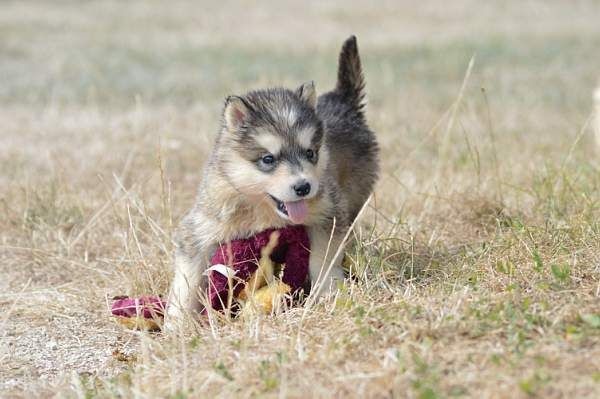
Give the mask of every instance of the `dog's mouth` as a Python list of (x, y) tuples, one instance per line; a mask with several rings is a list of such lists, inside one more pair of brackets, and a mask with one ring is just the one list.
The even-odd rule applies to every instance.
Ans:
[(305, 200), (293, 201), (282, 201), (270, 194), (269, 193), (270, 198), (274, 201), (277, 211), (284, 216), (289, 219), (295, 224), (300, 224), (304, 223), (308, 213), (308, 209), (307, 204)]

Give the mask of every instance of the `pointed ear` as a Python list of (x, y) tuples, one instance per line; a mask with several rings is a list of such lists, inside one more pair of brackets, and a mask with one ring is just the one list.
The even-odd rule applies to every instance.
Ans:
[(296, 90), (296, 94), (305, 102), (310, 106), (314, 108), (316, 105), (316, 99), (317, 99), (315, 87), (314, 82), (310, 81), (303, 84)]
[(226, 100), (224, 111), (224, 120), (227, 128), (233, 131), (238, 129), (246, 123), (250, 116), (250, 109), (246, 102), (240, 97), (236, 96), (229, 96)]

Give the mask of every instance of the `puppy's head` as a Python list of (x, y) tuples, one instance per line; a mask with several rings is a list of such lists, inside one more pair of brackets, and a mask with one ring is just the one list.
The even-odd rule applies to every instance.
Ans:
[(222, 173), (240, 194), (257, 201), (268, 201), (273, 211), (283, 218), (295, 224), (303, 224), (310, 213), (310, 207), (315, 205), (320, 195), (321, 185), (321, 177), (326, 165), (328, 156), (324, 140), (323, 125), (315, 114), (316, 96), (314, 85), (311, 81), (303, 85), (294, 91), (285, 89), (271, 89), (251, 92), (243, 96), (232, 96), (227, 99), (223, 113), (223, 128), (219, 142), (221, 149), (219, 160)]

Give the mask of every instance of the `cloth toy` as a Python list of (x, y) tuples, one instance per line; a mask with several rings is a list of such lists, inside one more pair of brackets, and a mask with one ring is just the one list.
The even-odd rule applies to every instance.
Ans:
[(270, 313), (278, 298), (285, 294), (293, 296), (306, 287), (308, 291), (309, 239), (305, 226), (293, 225), (278, 229), (268, 229), (248, 238), (233, 240), (218, 247), (211, 260), (211, 266), (208, 270), (208, 300), (213, 309), (222, 310), (230, 307), (234, 309), (244, 305), (247, 311), (249, 305), (260, 313)]
[(122, 297), (115, 297), (111, 309), (112, 315), (116, 316), (118, 322), (126, 327), (130, 329), (135, 329), (153, 331), (160, 330), (160, 325), (164, 316), (166, 306), (166, 302), (157, 296), (142, 296), (138, 298), (131, 298), (124, 296)]
[[(282, 297), (292, 298), (304, 289), (308, 292), (310, 282), (308, 278), (309, 256), (309, 238), (304, 226), (293, 225), (278, 229), (269, 229), (245, 239), (237, 239), (219, 246), (211, 259), (211, 266), (207, 271), (209, 281), (207, 294), (210, 305), (213, 309), (221, 311), (227, 308), (241, 311), (242, 316), (258, 313), (271, 313), (275, 306), (281, 303)], [(155, 331), (160, 329), (167, 304), (160, 296), (143, 296), (136, 298), (124, 296), (114, 298), (111, 311), (119, 323), (130, 329)]]

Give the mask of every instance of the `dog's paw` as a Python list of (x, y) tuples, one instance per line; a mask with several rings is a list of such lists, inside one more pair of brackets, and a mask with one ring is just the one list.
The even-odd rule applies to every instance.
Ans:
[(184, 316), (181, 310), (174, 306), (168, 306), (167, 310), (163, 324), (161, 330), (165, 333), (173, 333), (181, 330), (183, 323)]
[(340, 268), (335, 268), (330, 271), (330, 275), (324, 279), (314, 284), (311, 290), (311, 295), (313, 295), (319, 300), (324, 300), (333, 296), (338, 292), (340, 284), (344, 284), (345, 276), (343, 270)]

